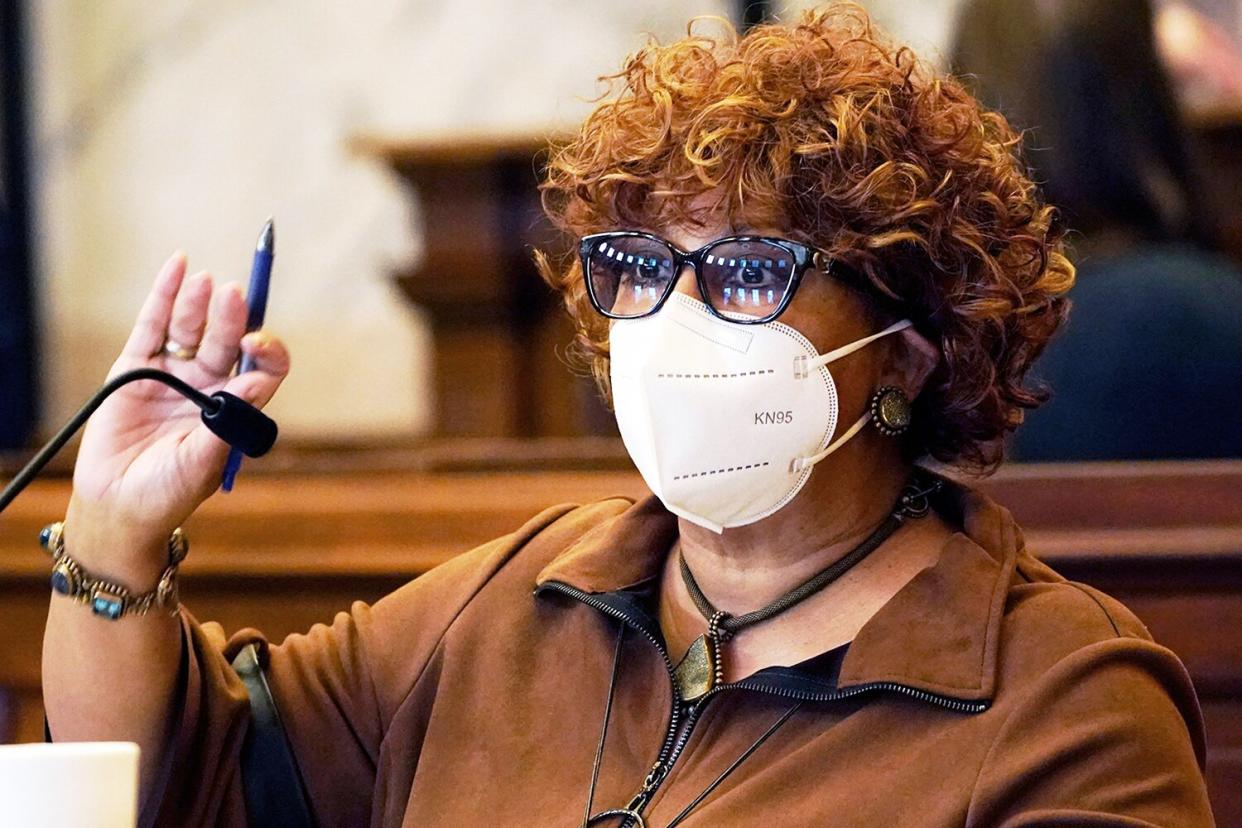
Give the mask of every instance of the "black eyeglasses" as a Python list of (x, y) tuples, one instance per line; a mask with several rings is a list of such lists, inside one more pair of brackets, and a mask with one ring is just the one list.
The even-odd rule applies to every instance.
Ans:
[(588, 235), (581, 239), (579, 253), (590, 300), (598, 312), (611, 319), (634, 319), (657, 313), (674, 289), (679, 273), (687, 262), (693, 265), (701, 298), (716, 317), (740, 324), (761, 324), (777, 318), (789, 304), (805, 271), (813, 264), (819, 265), (822, 255), (814, 247), (784, 239), (754, 236), (735, 236), (718, 239), (692, 252), (684, 252), (660, 237), (640, 231), (616, 231)]

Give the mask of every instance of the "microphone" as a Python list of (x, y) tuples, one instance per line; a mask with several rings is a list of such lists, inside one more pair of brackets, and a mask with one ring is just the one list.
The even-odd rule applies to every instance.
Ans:
[(228, 392), (220, 391), (209, 398), (218, 403), (218, 408), (213, 411), (203, 407), (202, 420), (206, 426), (226, 443), (250, 457), (260, 457), (271, 448), (277, 437), (277, 424), (257, 408)]
[(228, 392), (220, 391), (208, 396), (170, 373), (151, 368), (140, 368), (117, 375), (97, 391), (70, 420), (18, 473), (0, 494), (0, 513), (4, 510), (81, 427), (108, 396), (129, 383), (142, 380), (155, 380), (172, 388), (199, 407), (203, 423), (220, 439), (251, 457), (258, 457), (270, 450), (278, 435), (278, 425), (256, 407)]

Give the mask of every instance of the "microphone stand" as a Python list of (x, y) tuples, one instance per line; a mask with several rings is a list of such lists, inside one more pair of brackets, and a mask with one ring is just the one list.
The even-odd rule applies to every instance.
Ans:
[(215, 434), (227, 443), (250, 457), (260, 457), (271, 448), (277, 437), (277, 424), (253, 405), (228, 392), (220, 391), (208, 396), (171, 374), (154, 368), (139, 368), (118, 375), (98, 390), (69, 421), (16, 475), (0, 494), (0, 513), (14, 500), (111, 394), (129, 383), (142, 380), (155, 380), (170, 387), (194, 403), (200, 410), (203, 423)]

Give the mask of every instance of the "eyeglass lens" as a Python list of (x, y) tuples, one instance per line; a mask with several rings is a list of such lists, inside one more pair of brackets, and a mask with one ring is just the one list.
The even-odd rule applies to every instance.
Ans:
[[(793, 254), (778, 245), (760, 240), (719, 242), (702, 251), (700, 265), (703, 278), (704, 301), (723, 315), (759, 319), (772, 315), (782, 303), (789, 288), (795, 264)], [(663, 297), (677, 276), (672, 251), (663, 243), (640, 236), (628, 237), (609, 237), (596, 242), (588, 254), (589, 276), (595, 299), (601, 310), (619, 317), (640, 316), (649, 312)]]
[(672, 250), (660, 242), (642, 237), (613, 237), (597, 240), (588, 256), (588, 272), (595, 301), (603, 312), (622, 317), (639, 316), (648, 312), (661, 300), (676, 276)]

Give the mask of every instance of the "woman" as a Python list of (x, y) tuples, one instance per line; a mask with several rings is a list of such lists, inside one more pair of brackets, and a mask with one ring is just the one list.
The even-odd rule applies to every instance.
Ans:
[[(879, 38), (859, 10), (838, 8), (806, 15), (796, 27), (759, 27), (740, 40), (697, 37), (641, 50), (621, 71), (622, 88), (551, 161), (545, 189), (549, 214), (582, 240), (577, 261), (542, 268), (565, 295), (600, 379), (609, 382), (625, 442), (657, 498), (550, 508), (513, 533), (444, 565), (385, 599), (269, 649), (268, 676), (316, 819), (322, 825), (750, 825), (776, 817), (791, 825), (1208, 824), (1200, 712), (1184, 668), (1115, 600), (1061, 578), (1026, 554), (1009, 514), (979, 494), (913, 468), (919, 456), (986, 470), (1000, 462), (1000, 440), (1040, 398), (1021, 378), (1061, 319), (1072, 275), (1051, 216), (1014, 157), (1015, 135), (962, 91)], [(245, 824), (238, 754), (250, 719), (243, 689), (227, 661), (255, 632), (225, 640), (218, 627), (154, 613), (107, 623), (58, 596), (52, 600), (45, 653), (45, 695), (54, 738), (129, 738), (143, 743), (144, 819), (165, 824)], [(85, 435), (63, 535), (65, 552), (90, 572), (145, 590), (167, 565), (167, 537), (215, 487), (225, 450), (195, 427), (175, 399), (118, 394)], [(238, 292), (184, 274), (184, 258), (174, 256), (161, 273), (117, 368), (163, 363), (200, 384), (266, 402), (289, 367), (280, 341), (243, 333)], [(225, 381), (239, 341), (261, 372)], [(197, 344), (192, 361), (162, 354)]]

